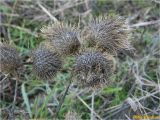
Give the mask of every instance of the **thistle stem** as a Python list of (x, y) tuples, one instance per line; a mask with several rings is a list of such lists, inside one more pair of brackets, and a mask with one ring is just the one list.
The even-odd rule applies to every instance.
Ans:
[(60, 110), (62, 105), (64, 102), (66, 96), (69, 90), (69, 88), (71, 84), (71, 80), (69, 80), (69, 84), (68, 85), (62, 98), (59, 104), (59, 107), (58, 105), (56, 112), (57, 110), (56, 116), (58, 116)]
[(16, 107), (16, 102), (17, 96), (18, 84), (19, 78), (16, 74), (16, 81), (15, 85), (14, 96), (11, 108), (11, 110), (13, 114), (12, 119), (15, 119), (14, 112), (14, 111)]
[(15, 107), (16, 103), (17, 93), (18, 85), (18, 81), (16, 80), (15, 88), (14, 95), (13, 103), (13, 107)]

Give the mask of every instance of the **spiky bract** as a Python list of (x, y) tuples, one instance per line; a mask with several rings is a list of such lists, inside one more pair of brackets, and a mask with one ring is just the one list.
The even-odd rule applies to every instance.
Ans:
[(17, 49), (7, 44), (1, 43), (0, 44), (0, 71), (7, 73), (16, 72), (16, 70), (22, 66), (22, 62), (18, 52), (19, 51), (15, 50)]
[(75, 70), (77, 74), (77, 79), (79, 83), (81, 83), (82, 86), (87, 87), (92, 87), (92, 88), (101, 86), (103, 84), (107, 83), (107, 81), (112, 74), (113, 72), (113, 64), (114, 64), (113, 60), (108, 57), (108, 58), (104, 56), (104, 55), (99, 52), (86, 52), (79, 56), (78, 57), (76, 61)]
[(87, 37), (85, 38), (87, 39), (89, 44), (93, 46), (95, 45), (103, 51), (105, 51), (111, 54), (116, 55), (119, 50), (128, 49), (126, 50), (131, 50), (135, 49), (130, 45), (130, 40), (129, 42), (130, 37), (130, 33), (128, 29), (128, 26), (124, 18), (116, 16), (112, 17), (108, 17), (109, 16), (105, 17), (100, 17), (92, 20), (89, 24), (87, 28), (85, 29)]
[(75, 26), (67, 25), (69, 24), (59, 23), (54, 23), (56, 24), (51, 24), (47, 26), (42, 28), (41, 30), (43, 35), (50, 41), (50, 43), (56, 51), (62, 55), (68, 55), (73, 54), (77, 52), (80, 46), (79, 36), (79, 32), (77, 28)]
[(55, 75), (60, 69), (62, 65), (62, 63), (59, 56), (56, 52), (50, 51), (51, 50), (44, 48), (46, 47), (40, 47), (38, 48), (32, 52), (33, 68), (33, 72), (40, 78), (46, 80), (51, 80), (54, 75), (55, 77)]

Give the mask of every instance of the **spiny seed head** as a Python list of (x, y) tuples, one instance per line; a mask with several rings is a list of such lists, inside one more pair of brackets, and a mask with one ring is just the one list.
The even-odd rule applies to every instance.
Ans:
[(77, 80), (79, 80), (80, 81), (76, 81), (81, 84), (82, 87), (89, 87), (93, 88), (98, 87), (105, 83), (107, 83), (109, 78), (113, 73), (114, 69), (113, 65), (114, 63), (110, 56), (104, 56), (102, 53), (98, 52), (85, 52), (77, 58), (75, 67), (75, 71), (77, 74)]
[(86, 39), (87, 39), (89, 44), (93, 46), (96, 45), (97, 45), (97, 47), (102, 49), (102, 50), (114, 55), (118, 55), (117, 54), (118, 51), (124, 49), (131, 50), (135, 49), (131, 46), (129, 39), (130, 37), (130, 33), (128, 29), (128, 26), (124, 18), (116, 16), (112, 17), (100, 17), (96, 19), (93, 19), (92, 22), (90, 22), (88, 26), (85, 30), (86, 34)]
[(0, 43), (0, 71), (7, 73), (15, 72), (22, 66), (22, 62), (19, 55), (18, 51), (13, 47), (9, 45), (2, 43)]
[(77, 52), (80, 46), (79, 36), (79, 32), (75, 26), (67, 25), (69, 24), (59, 23), (54, 23), (56, 24), (52, 24), (42, 28), (41, 31), (44, 37), (48, 39), (50, 42), (50, 43), (54, 48), (57, 52), (63, 55), (67, 55), (72, 54)]
[(60, 58), (57, 53), (54, 52), (49, 50), (50, 49), (46, 49), (45, 47), (40, 47), (38, 48), (32, 52), (33, 68), (33, 72), (40, 78), (45, 80), (49, 80), (53, 78), (52, 77), (56, 74), (58, 70), (60, 70), (62, 64)]

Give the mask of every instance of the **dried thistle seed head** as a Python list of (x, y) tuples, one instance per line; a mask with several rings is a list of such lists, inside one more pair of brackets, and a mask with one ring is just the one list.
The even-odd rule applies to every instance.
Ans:
[(104, 56), (104, 55), (99, 52), (86, 52), (79, 56), (78, 57), (76, 61), (75, 70), (75, 71), (77, 74), (77, 80), (79, 80), (80, 81), (76, 81), (82, 85), (80, 86), (87, 87), (92, 87), (92, 88), (97, 86), (101, 86), (102, 84), (107, 83), (107, 81), (109, 78), (113, 73), (114, 69), (113, 64), (114, 64), (113, 60), (108, 57), (108, 58)]
[(58, 54), (45, 48), (46, 47), (40, 47), (38, 48), (32, 52), (32, 57), (31, 55), (33, 62), (33, 72), (40, 78), (45, 80), (49, 80), (53, 78), (52, 77), (59, 71), (57, 70), (60, 70), (62, 64), (60, 58)]
[(124, 49), (130, 50), (134, 49), (131, 45), (129, 40), (130, 38), (130, 33), (128, 29), (128, 26), (125, 20), (121, 17), (116, 16), (114, 17), (100, 17), (96, 19), (92, 20), (92, 21), (89, 25), (85, 30), (87, 37), (86, 35), (88, 41), (92, 46), (97, 45), (97, 47), (102, 49), (102, 50), (114, 55), (117, 55), (117, 53), (121, 48), (121, 50)]
[(69, 24), (59, 23), (54, 23), (56, 24), (49, 25), (45, 27), (44, 27), (41, 29), (43, 36), (49, 40), (51, 45), (52, 45), (57, 52), (63, 55), (67, 55), (72, 54), (77, 52), (80, 46), (79, 35), (80, 35), (79, 32), (75, 26), (67, 25)]
[(15, 72), (22, 66), (22, 62), (18, 52), (16, 49), (9, 45), (2, 43), (0, 43), (0, 71), (7, 73)]

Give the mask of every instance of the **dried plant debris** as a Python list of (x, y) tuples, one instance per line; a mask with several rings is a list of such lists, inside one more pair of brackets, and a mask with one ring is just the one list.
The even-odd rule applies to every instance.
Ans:
[[(0, 91), (0, 95), (1, 101), (2, 102), (4, 101), (8, 103), (13, 102), (15, 94), (15, 92), (16, 80), (8, 75), (9, 74), (4, 75), (4, 74), (0, 72), (0, 89), (1, 87)], [(18, 87), (16, 100), (16, 104), (20, 104), (23, 100), (21, 93), (20, 87), (19, 87)], [(19, 81), (18, 86), (20, 85), (20, 83)], [(1, 104), (2, 106), (2, 103)]]
[(1, 67), (0, 71), (6, 73), (11, 73), (16, 72), (21, 66), (22, 68), (22, 62), (18, 52), (19, 51), (15, 50), (17, 49), (5, 43), (0, 43), (0, 69)]
[(129, 31), (128, 26), (124, 18), (117, 16), (112, 17), (106, 16), (108, 17), (99, 17), (95, 19), (93, 19), (85, 29), (84, 32), (85, 30), (86, 39), (90, 46), (96, 46), (103, 51), (105, 51), (111, 54), (116, 55), (119, 50), (127, 50), (133, 51), (134, 49), (131, 45), (130, 41), (129, 40), (131, 36)]
[(80, 46), (79, 36), (80, 36), (79, 30), (74, 26), (68, 24), (60, 23), (54, 23), (56, 24), (51, 24), (42, 28), (41, 30), (44, 37), (48, 39), (50, 42), (50, 43), (57, 52), (63, 55), (67, 55), (75, 53), (79, 50)]
[(81, 120), (80, 116), (75, 112), (70, 111), (69, 110), (65, 116), (65, 120)]
[(31, 55), (33, 62), (33, 71), (39, 78), (43, 79), (48, 80), (52, 79), (53, 75), (54, 77), (56, 73), (61, 69), (62, 63), (60, 58), (58, 54), (57, 53), (50, 50), (44, 47), (40, 47), (38, 48), (32, 52), (32, 57)]
[(114, 63), (113, 58), (108, 56), (104, 56), (102, 53), (98, 52), (84, 52), (86, 53), (82, 53), (82, 55), (79, 55), (76, 61), (75, 70), (77, 74), (77, 79), (80, 84), (84, 87), (100, 87), (103, 83), (103, 85), (108, 82), (109, 78), (113, 73), (114, 69)]

